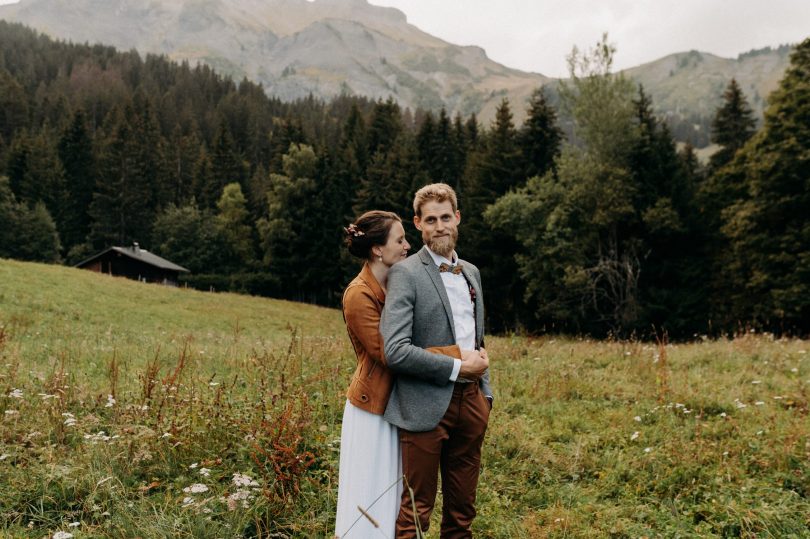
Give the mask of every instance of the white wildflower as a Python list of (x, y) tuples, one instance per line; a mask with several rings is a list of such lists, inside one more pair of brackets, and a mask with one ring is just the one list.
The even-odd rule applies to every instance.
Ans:
[(721, 412), (719, 415), (724, 418), (728, 416), (727, 415), (725, 412)]
[(631, 435), (630, 440), (633, 441), (639, 438), (640, 434), (640, 432), (638, 431), (636, 431)]
[(5, 454), (0, 455), (0, 461), (3, 461), (10, 457), (10, 456), (11, 455), (3, 453)]
[(798, 373), (798, 368), (794, 367), (793, 369), (792, 367), (790, 371), (793, 373)]
[(191, 505), (194, 503), (194, 499), (191, 497), (184, 497), (184, 499), (182, 501), (183, 506), (186, 506)]
[(199, 473), (204, 477), (209, 477), (210, 473), (211, 470), (203, 467), (204, 468), (200, 468)]
[(756, 401), (755, 404), (757, 406), (761, 406), (765, 404), (765, 402), (761, 401)]
[(16, 398), (20, 399), (23, 398), (23, 391), (20, 389), (15, 388), (7, 395), (12, 398)]
[(16, 410), (10, 409), (6, 410), (5, 410), (4, 414), (8, 416), (14, 415), (18, 415), (20, 413)]
[(163, 434), (160, 438), (167, 438), (171, 437), (171, 434), (167, 432)]
[(725, 451), (724, 453), (723, 451), (723, 456), (727, 456), (729, 455), (729, 451)]
[(258, 482), (257, 482), (247, 475), (238, 473), (234, 473), (232, 481), (234, 485), (238, 487), (247, 486), (252, 486), (257, 487), (259, 486)]
[(751, 384), (756, 385), (761, 384), (761, 381), (759, 380), (753, 380), (751, 383)]
[(189, 469), (194, 469), (198, 467), (198, 463), (196, 462), (195, 462), (190, 465), (189, 464)]
[(58, 531), (53, 535), (52, 539), (69, 539), (73, 538), (73, 534), (66, 532), (62, 531)]
[(650, 447), (646, 447), (644, 450), (645, 453), (650, 453), (652, 450), (652, 448)]
[(80, 522), (73, 522), (68, 524), (68, 527), (79, 527), (81, 525)]
[(77, 422), (75, 418), (73, 417), (69, 417), (65, 419), (64, 424), (66, 426), (74, 426), (76, 423)]
[(116, 403), (116, 399), (110, 394), (108, 394), (107, 398), (107, 402), (104, 406), (110, 408), (113, 407)]
[(219, 382), (209, 382), (209, 387), (215, 387), (219, 385)]
[(643, 419), (639, 416), (636, 416), (632, 419), (637, 422), (641, 422), (642, 420)]
[(765, 432), (762, 430), (760, 430), (756, 432), (756, 435), (761, 435)]
[(183, 492), (190, 493), (194, 494), (199, 493), (207, 492), (209, 490), (207, 486), (203, 484), (199, 483), (195, 483), (190, 486), (183, 489)]

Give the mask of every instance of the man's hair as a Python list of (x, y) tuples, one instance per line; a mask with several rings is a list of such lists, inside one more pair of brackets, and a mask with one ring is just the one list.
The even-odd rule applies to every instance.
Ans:
[(421, 218), (421, 210), (423, 205), (428, 202), (433, 201), (440, 203), (447, 201), (451, 203), (453, 212), (458, 211), (456, 194), (452, 187), (444, 183), (434, 183), (423, 186), (415, 193), (413, 205), (415, 215)]

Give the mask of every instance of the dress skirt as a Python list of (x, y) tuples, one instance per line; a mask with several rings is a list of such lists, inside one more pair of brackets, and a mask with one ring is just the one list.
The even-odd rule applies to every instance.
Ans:
[[(341, 539), (394, 538), (396, 520), (399, 510), (402, 487), (402, 466), (397, 428), (384, 420), (381, 415), (373, 414), (356, 407), (347, 400), (344, 410), (340, 448), (338, 496), (335, 535)], [(379, 524), (379, 530), (358, 510), (359, 505)]]

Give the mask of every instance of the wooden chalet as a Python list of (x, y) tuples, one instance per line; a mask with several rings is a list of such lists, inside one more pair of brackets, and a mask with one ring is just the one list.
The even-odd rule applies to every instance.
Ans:
[(179, 275), (183, 273), (189, 273), (188, 269), (182, 267), (139, 247), (139, 243), (135, 243), (130, 247), (123, 247), (113, 246), (75, 265), (75, 267), (111, 275), (124, 277), (145, 282), (177, 286)]

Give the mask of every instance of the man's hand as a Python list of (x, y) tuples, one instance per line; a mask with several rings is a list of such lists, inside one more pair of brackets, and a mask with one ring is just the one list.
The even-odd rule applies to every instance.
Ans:
[(470, 379), (473, 378), (478, 378), (483, 375), (489, 365), (489, 360), (485, 349), (480, 350), (462, 350), (461, 367), (459, 373), (459, 377)]

